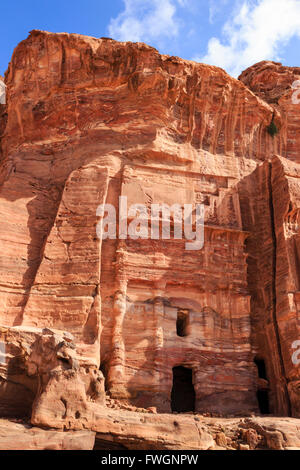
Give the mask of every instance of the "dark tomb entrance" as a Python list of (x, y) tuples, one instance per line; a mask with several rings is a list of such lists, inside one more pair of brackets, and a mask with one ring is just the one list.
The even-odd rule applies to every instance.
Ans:
[(259, 378), (261, 378), (267, 380), (267, 376), (266, 369), (265, 361), (262, 359), (256, 357), (254, 360), (255, 363), (257, 367), (258, 371)]
[(257, 392), (257, 399), (260, 412), (262, 414), (267, 415), (265, 414), (270, 414), (269, 401), (268, 379), (267, 376), (265, 361), (261, 358), (255, 357), (254, 361), (257, 367), (258, 373), (259, 378), (265, 380), (266, 384), (262, 387), (259, 388)]
[(270, 414), (269, 405), (269, 394), (267, 390), (258, 390), (257, 393), (257, 397), (260, 413), (266, 415), (266, 414)]
[(171, 396), (171, 405), (172, 411), (183, 413), (184, 412), (195, 411), (195, 392), (192, 379), (192, 369), (187, 368), (185, 367), (179, 366), (173, 368), (173, 386)]

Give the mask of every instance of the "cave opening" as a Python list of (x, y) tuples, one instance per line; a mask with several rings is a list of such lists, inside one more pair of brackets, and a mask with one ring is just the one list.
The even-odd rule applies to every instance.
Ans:
[(172, 412), (184, 413), (185, 412), (195, 411), (195, 392), (193, 382), (193, 376), (192, 369), (181, 366), (173, 367), (173, 385), (171, 395), (171, 406)]
[(260, 413), (266, 415), (266, 414), (270, 414), (269, 403), (269, 394), (268, 390), (258, 390), (257, 393), (257, 397)]
[(177, 335), (181, 337), (187, 336), (188, 334), (189, 315), (189, 311), (188, 310), (184, 310), (180, 309), (177, 312), (177, 320), (176, 325)]

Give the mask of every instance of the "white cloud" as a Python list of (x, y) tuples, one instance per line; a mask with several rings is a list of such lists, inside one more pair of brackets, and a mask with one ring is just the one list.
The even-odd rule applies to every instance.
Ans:
[(162, 38), (170, 38), (175, 37), (179, 34), (180, 21), (176, 14), (176, 10), (177, 4), (181, 7), (185, 6), (187, 0), (123, 0), (125, 8), (116, 18), (111, 19), (108, 29), (111, 37), (121, 41), (149, 41), (158, 40)]
[(207, 54), (203, 57), (197, 57), (193, 60), (219, 66), (224, 68), (234, 76), (238, 76), (241, 71), (251, 65), (262, 60), (278, 60), (278, 55), (282, 47), (287, 44), (290, 39), (295, 36), (300, 37), (300, 0), (243, 0), (240, 4), (239, 8), (234, 14), (232, 19), (226, 22), (223, 28), (223, 41), (215, 37), (211, 38), (208, 44), (208, 49)]

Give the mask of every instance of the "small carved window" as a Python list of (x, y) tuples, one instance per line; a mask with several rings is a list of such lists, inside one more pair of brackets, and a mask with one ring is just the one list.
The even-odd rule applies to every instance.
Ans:
[(177, 321), (176, 323), (177, 335), (181, 337), (184, 337), (188, 335), (189, 317), (189, 310), (183, 309), (179, 309), (177, 312)]

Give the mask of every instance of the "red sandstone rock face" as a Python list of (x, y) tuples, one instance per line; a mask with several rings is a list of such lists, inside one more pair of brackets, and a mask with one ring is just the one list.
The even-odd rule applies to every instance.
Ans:
[[(250, 261), (249, 266), (250, 279), (253, 283), (252, 297), (253, 309), (256, 313), (258, 344), (268, 343), (268, 347), (264, 354), (270, 374), (271, 392), (274, 401), (278, 401), (275, 408), (287, 414), (291, 413), (295, 416), (299, 416), (299, 367), (292, 360), (293, 350), (290, 346), (299, 339), (299, 318), (298, 309), (299, 271), (298, 260), (299, 228), (298, 224), (299, 198), (299, 145), (300, 105), (292, 99), (296, 89), (291, 86), (300, 78), (300, 68), (283, 67), (280, 63), (262, 62), (243, 72), (239, 78), (257, 94), (274, 106), (275, 115), (280, 114), (282, 124), (278, 126), (282, 137), (286, 142), (283, 156), (270, 156), (268, 161), (255, 173), (258, 180), (253, 186), (250, 204), (256, 217), (253, 245), (249, 249), (256, 260)], [(246, 228), (252, 231), (253, 224), (245, 214)], [(277, 345), (272, 355), (267, 353), (272, 349), (272, 345)], [(262, 290), (261, 277), (264, 277), (265, 285)], [(265, 217), (259, 216), (260, 211), (264, 213)]]
[[(174, 367), (183, 366), (192, 370), (196, 412), (245, 415), (258, 412), (257, 389), (268, 396), (271, 413), (300, 417), (299, 367), (292, 362), (292, 343), (299, 338), (298, 296), (298, 220), (300, 163), (298, 153), (300, 105), (292, 103), (292, 83), (299, 78), (299, 69), (268, 62), (260, 63), (245, 71), (237, 82), (221, 69), (162, 55), (149, 46), (81, 36), (34, 31), (16, 48), (6, 75), (7, 106), (0, 105), (1, 166), (0, 287), (1, 356), (0, 414), (8, 416), (30, 414), (33, 403), (32, 424), (63, 429), (91, 429), (99, 433), (105, 416), (103, 374), (111, 397), (136, 408), (156, 407), (158, 412), (170, 412)], [(160, 203), (205, 203), (205, 243), (200, 251), (185, 251), (185, 240), (98, 240), (96, 208), (106, 202), (118, 208), (119, 196), (127, 196), (128, 205)], [(189, 315), (186, 336), (176, 335), (177, 315)], [(162, 418), (152, 415), (141, 433), (156, 429)], [(170, 439), (159, 448), (182, 448), (189, 441), (182, 437), (181, 444)], [(204, 435), (194, 448), (212, 447), (211, 437)], [(266, 130), (273, 117), (279, 132), (273, 139)], [(64, 330), (73, 335), (72, 352), (65, 344)], [(259, 373), (254, 358), (266, 365), (266, 373)], [(136, 440), (146, 448), (155, 448), (155, 442), (144, 444), (144, 436)], [(166, 432), (173, 433), (172, 422), (167, 421)], [(13, 392), (18, 386), (26, 400)]]
[(244, 71), (239, 78), (244, 83), (258, 96), (273, 106), (276, 117), (275, 121), (280, 129), (280, 134), (283, 145), (278, 153), (289, 160), (299, 163), (299, 127), (300, 123), (299, 104), (294, 104), (299, 101), (299, 91), (300, 85), (296, 83), (300, 78), (300, 67), (284, 67), (279, 63), (269, 62), (265, 61), (257, 64)]

